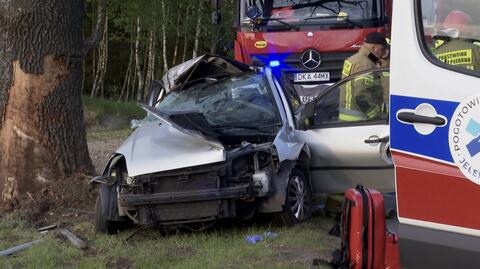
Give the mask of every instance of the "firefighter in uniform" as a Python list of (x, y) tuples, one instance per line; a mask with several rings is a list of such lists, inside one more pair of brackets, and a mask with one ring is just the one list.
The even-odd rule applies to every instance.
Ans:
[(480, 41), (470, 39), (472, 36), (471, 30), (472, 21), (471, 17), (462, 11), (452, 11), (445, 19), (443, 27), (444, 27), (444, 31), (448, 37), (435, 41), (434, 54), (439, 60), (448, 64), (472, 70), (480, 70)]
[[(381, 85), (375, 82), (376, 81), (372, 75), (363, 75), (345, 84), (345, 89), (341, 90), (340, 98), (339, 121), (360, 121), (378, 118), (382, 113), (384, 109), (384, 93)], [(359, 52), (346, 60), (342, 72), (342, 78), (350, 76), (363, 71), (381, 67), (381, 60), (384, 56), (388, 47), (386, 38), (383, 34), (376, 32), (372, 32), (366, 36), (362, 47)]]

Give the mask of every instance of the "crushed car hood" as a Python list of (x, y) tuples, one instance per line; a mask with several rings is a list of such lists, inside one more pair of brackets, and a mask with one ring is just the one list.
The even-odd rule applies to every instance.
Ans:
[(236, 74), (253, 69), (251, 67), (227, 58), (219, 56), (205, 54), (199, 57), (190, 60), (169, 69), (162, 79), (164, 89), (166, 93), (182, 88), (187, 82), (201, 78), (218, 75)]
[(147, 174), (196, 166), (225, 161), (225, 151), (221, 144), (212, 143), (212, 141), (207, 141), (200, 137), (193, 136), (181, 131), (170, 125), (160, 120), (156, 121), (145, 122), (120, 146), (117, 152), (125, 157), (128, 172), (130, 177)]

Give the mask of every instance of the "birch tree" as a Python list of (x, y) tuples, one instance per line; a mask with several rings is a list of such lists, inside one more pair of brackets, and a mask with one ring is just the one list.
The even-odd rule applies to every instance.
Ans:
[(162, 39), (163, 57), (164, 69), (164, 73), (168, 70), (168, 66), (167, 49), (167, 34), (166, 30), (167, 18), (167, 14), (164, 1), (161, 2), (162, 6)]
[(192, 58), (196, 58), (198, 54), (200, 40), (201, 30), (202, 16), (201, 11), (202, 1), (199, 1), (198, 7), (197, 10), (197, 20), (195, 38), (194, 48), (193, 51)]
[(140, 58), (140, 43), (141, 27), (141, 23), (140, 16), (138, 16), (137, 19), (137, 32), (135, 46), (135, 55), (136, 69), (137, 77), (138, 81), (137, 96), (136, 98), (137, 102), (141, 101), (143, 95), (144, 81), (144, 80), (141, 67)]

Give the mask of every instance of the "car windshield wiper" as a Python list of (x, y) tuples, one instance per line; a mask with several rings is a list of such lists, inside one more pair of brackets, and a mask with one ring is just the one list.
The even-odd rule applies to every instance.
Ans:
[(269, 18), (263, 17), (265, 18), (258, 18), (255, 20), (259, 20), (261, 22), (275, 21), (278, 22), (283, 25), (288, 27), (288, 29), (292, 29), (297, 31), (301, 30), (299, 29), (301, 28), (295, 25), (290, 24), (282, 20), (286, 19), (284, 18)]
[(366, 1), (362, 0), (356, 0), (358, 1), (353, 0), (349, 1), (350, 0), (318, 0), (320, 1), (315, 1), (307, 3), (293, 5), (292, 8), (294, 9), (298, 9), (307, 7), (324, 6), (324, 4), (331, 2), (335, 2), (353, 5), (358, 5), (363, 3), (364, 2)]
[(283, 123), (277, 123), (273, 124), (258, 126), (251, 126), (223, 125), (218, 125), (212, 126), (212, 128), (217, 129), (244, 129), (262, 131), (267, 131), (272, 128), (279, 127), (283, 126)]
[(342, 16), (338, 14), (337, 15), (327, 16), (323, 16), (306, 18), (303, 20), (307, 21), (314, 20), (331, 19), (336, 18), (338, 22), (339, 21), (347, 23), (353, 26), (359, 27), (363, 27), (357, 23), (353, 21), (347, 16)]

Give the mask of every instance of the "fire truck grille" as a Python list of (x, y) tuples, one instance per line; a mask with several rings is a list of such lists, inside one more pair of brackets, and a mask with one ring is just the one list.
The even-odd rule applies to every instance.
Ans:
[(346, 59), (353, 55), (356, 52), (350, 51), (352, 52), (328, 52), (320, 53), (321, 63), (317, 68), (313, 69), (309, 69), (305, 67), (302, 63), (302, 57), (305, 52), (299, 53), (280, 54), (260, 55), (261, 54), (253, 55), (252, 57), (254, 61), (264, 61), (267, 59), (278, 59), (281, 63), (280, 67), (282, 71), (286, 73), (290, 80), (294, 80), (294, 73), (317, 72), (330, 72), (330, 81), (326, 83), (331, 83), (336, 82), (340, 80), (344, 61)]

